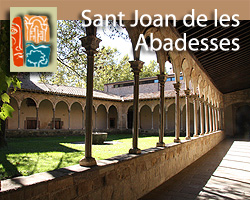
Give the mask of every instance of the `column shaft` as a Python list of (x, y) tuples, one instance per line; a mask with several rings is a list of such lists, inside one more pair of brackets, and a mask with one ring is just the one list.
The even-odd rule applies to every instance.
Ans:
[(205, 131), (204, 133), (204, 104), (203, 100), (200, 100), (200, 128), (201, 132), (200, 135), (204, 135)]
[(101, 40), (96, 37), (96, 29), (97, 28), (92, 25), (86, 28), (86, 37), (80, 38), (83, 47), (85, 47), (87, 56), (87, 73), (86, 94), (86, 109), (85, 130), (85, 157), (78, 162), (82, 166), (91, 166), (96, 165), (96, 161), (92, 156), (92, 135), (93, 123), (92, 119), (93, 101), (93, 84), (94, 62), (94, 54), (95, 54)]
[(175, 92), (176, 90), (175, 103), (175, 137), (174, 142), (179, 143), (180, 141), (180, 137), (179, 139), (180, 135), (180, 100), (179, 98), (180, 84), (181, 86), (180, 82), (178, 82), (174, 84)]
[(190, 140), (191, 139), (190, 128), (190, 110), (189, 101), (190, 95), (189, 97), (190, 93), (190, 91), (188, 88), (186, 91), (185, 89), (186, 99), (186, 140)]
[(215, 109), (216, 108), (212, 107), (213, 121), (213, 131), (215, 132), (216, 129), (215, 124)]
[(212, 131), (212, 114), (211, 105), (210, 104), (208, 105), (209, 111), (209, 125), (210, 129), (209, 129), (211, 133)]
[(133, 69), (134, 77), (134, 91), (133, 110), (133, 126), (132, 130), (133, 140), (132, 149), (129, 150), (129, 153), (136, 154), (140, 154), (141, 152), (141, 151), (138, 147), (139, 128), (139, 73), (140, 73), (144, 63), (141, 61), (137, 60), (135, 61), (130, 61), (131, 68)]
[(204, 133), (208, 134), (209, 132), (209, 121), (208, 108), (207, 102), (203, 103), (205, 104), (205, 129), (206, 127), (205, 131), (207, 131)]
[(165, 83), (167, 76), (164, 74), (160, 74), (159, 76), (158, 74), (158, 78), (160, 85), (160, 114), (159, 112), (160, 116), (159, 133), (159, 142), (157, 144), (158, 147), (163, 146), (165, 146), (165, 143), (163, 142), (164, 134), (165, 115), (165, 92), (164, 94)]
[(197, 96), (195, 96), (194, 99), (193, 103), (194, 101), (194, 135), (192, 136), (197, 137), (199, 136), (198, 133), (198, 119), (197, 104)]

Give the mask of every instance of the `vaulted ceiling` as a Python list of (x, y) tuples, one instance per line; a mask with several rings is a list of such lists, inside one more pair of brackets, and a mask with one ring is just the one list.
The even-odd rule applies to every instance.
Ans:
[[(197, 38), (199, 41), (203, 38), (208, 38), (209, 40), (212, 38), (218, 38), (219, 40), (223, 38), (227, 38), (231, 40), (234, 38), (239, 38), (239, 42), (240, 48), (238, 51), (224, 51), (220, 50), (214, 51), (191, 51), (191, 53), (198, 62), (201, 68), (208, 74), (215, 85), (223, 94), (244, 89), (250, 88), (250, 20), (246, 21), (240, 21), (240, 25), (237, 27), (226, 27), (226, 28), (219, 26), (215, 27), (213, 21), (208, 21), (207, 26), (202, 28), (198, 26), (192, 27), (188, 27), (184, 26), (182, 21), (178, 21), (177, 24), (176, 29), (182, 37), (185, 32), (187, 36), (187, 40), (190, 40), (192, 38)], [(214, 47), (210, 43), (210, 48)]]

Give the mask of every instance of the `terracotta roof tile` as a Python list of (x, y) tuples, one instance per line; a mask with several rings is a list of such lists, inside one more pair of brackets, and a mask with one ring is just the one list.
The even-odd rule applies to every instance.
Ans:
[[(67, 86), (62, 86), (47, 84), (34, 82), (28, 79), (21, 79), (22, 83), (21, 86), (21, 90), (27, 90), (39, 92), (53, 93), (56, 94), (62, 94), (70, 96), (81, 96), (86, 97), (86, 89), (84, 88), (73, 87)], [(113, 100), (121, 100), (123, 99), (119, 96), (111, 94), (108, 94), (101, 91), (94, 91), (93, 94), (94, 98), (99, 98)]]

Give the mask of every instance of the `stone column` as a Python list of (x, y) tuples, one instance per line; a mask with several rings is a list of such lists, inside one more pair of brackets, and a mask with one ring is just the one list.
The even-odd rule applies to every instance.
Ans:
[(208, 134), (209, 132), (209, 121), (208, 110), (208, 106), (207, 101), (204, 102), (205, 110), (205, 134)]
[(70, 112), (71, 112), (69, 108), (68, 113), (68, 130), (72, 129), (70, 127)]
[(164, 133), (165, 115), (165, 99), (164, 92), (165, 84), (167, 77), (167, 75), (163, 74), (159, 74), (161, 75), (157, 75), (160, 85), (160, 116), (159, 133), (159, 141), (156, 146), (158, 147), (162, 147), (166, 145), (165, 144), (163, 141)]
[(176, 92), (175, 101), (175, 137), (174, 142), (179, 143), (180, 143), (180, 137), (179, 139), (180, 135), (180, 101), (179, 94), (181, 83), (179, 82), (173, 84)]
[(200, 131), (201, 129), (200, 135), (204, 135), (205, 134), (204, 129), (204, 103), (203, 99), (200, 99), (200, 128), (201, 126)]
[(218, 129), (218, 118), (217, 113), (217, 109), (216, 106), (214, 110), (215, 116), (215, 131), (219, 130)]
[(20, 107), (18, 107), (18, 130), (20, 130)]
[(94, 54), (95, 54), (101, 40), (96, 37), (96, 28), (92, 25), (86, 28), (86, 36), (82, 38), (80, 38), (83, 48), (84, 46), (86, 51), (87, 57), (87, 69), (86, 100), (86, 112), (85, 131), (86, 129), (85, 136), (85, 157), (80, 160), (79, 163), (82, 166), (91, 166), (96, 165), (96, 161), (92, 156), (92, 126), (93, 122), (92, 120), (93, 98), (93, 84), (94, 62)]
[(36, 127), (37, 131), (39, 128), (39, 122), (38, 124), (39, 120), (38, 116), (39, 108), (36, 108), (36, 122), (37, 120)]
[(55, 131), (55, 108), (53, 108), (53, 128)]
[(107, 111), (107, 131), (109, 128), (109, 116), (108, 118), (109, 113)]
[(209, 125), (210, 129), (209, 128), (211, 134), (212, 130), (212, 115), (211, 108), (211, 104), (208, 104), (209, 114), (209, 123), (210, 127)]
[(216, 119), (215, 116), (215, 108), (216, 107), (212, 106), (212, 110), (213, 120), (213, 131), (214, 133), (216, 129), (215, 124)]
[(197, 105), (197, 98), (199, 98), (195, 95), (193, 100), (194, 104), (194, 133), (193, 137), (198, 137), (199, 136), (198, 133), (198, 120)]
[(136, 61), (130, 61), (130, 66), (131, 64), (132, 71), (134, 74), (134, 90), (133, 109), (133, 126), (132, 130), (133, 140), (132, 148), (129, 151), (130, 154), (140, 154), (141, 152), (141, 151), (138, 147), (139, 128), (139, 74), (141, 71), (143, 67), (144, 62), (143, 62), (139, 60), (134, 60)]
[(186, 95), (186, 140), (190, 140), (191, 139), (190, 130), (190, 107), (189, 103), (190, 93), (190, 89), (188, 89), (184, 91)]
[(220, 113), (220, 109), (218, 107), (217, 111), (218, 123), (218, 130), (221, 130), (221, 122)]

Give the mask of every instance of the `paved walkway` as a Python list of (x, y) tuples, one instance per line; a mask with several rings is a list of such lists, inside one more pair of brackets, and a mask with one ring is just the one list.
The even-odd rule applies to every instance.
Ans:
[(204, 199), (244, 199), (250, 199), (250, 141), (226, 139), (198, 160), (192, 164), (151, 192), (140, 199), (143, 200), (165, 200), (171, 199), (175, 200)]

